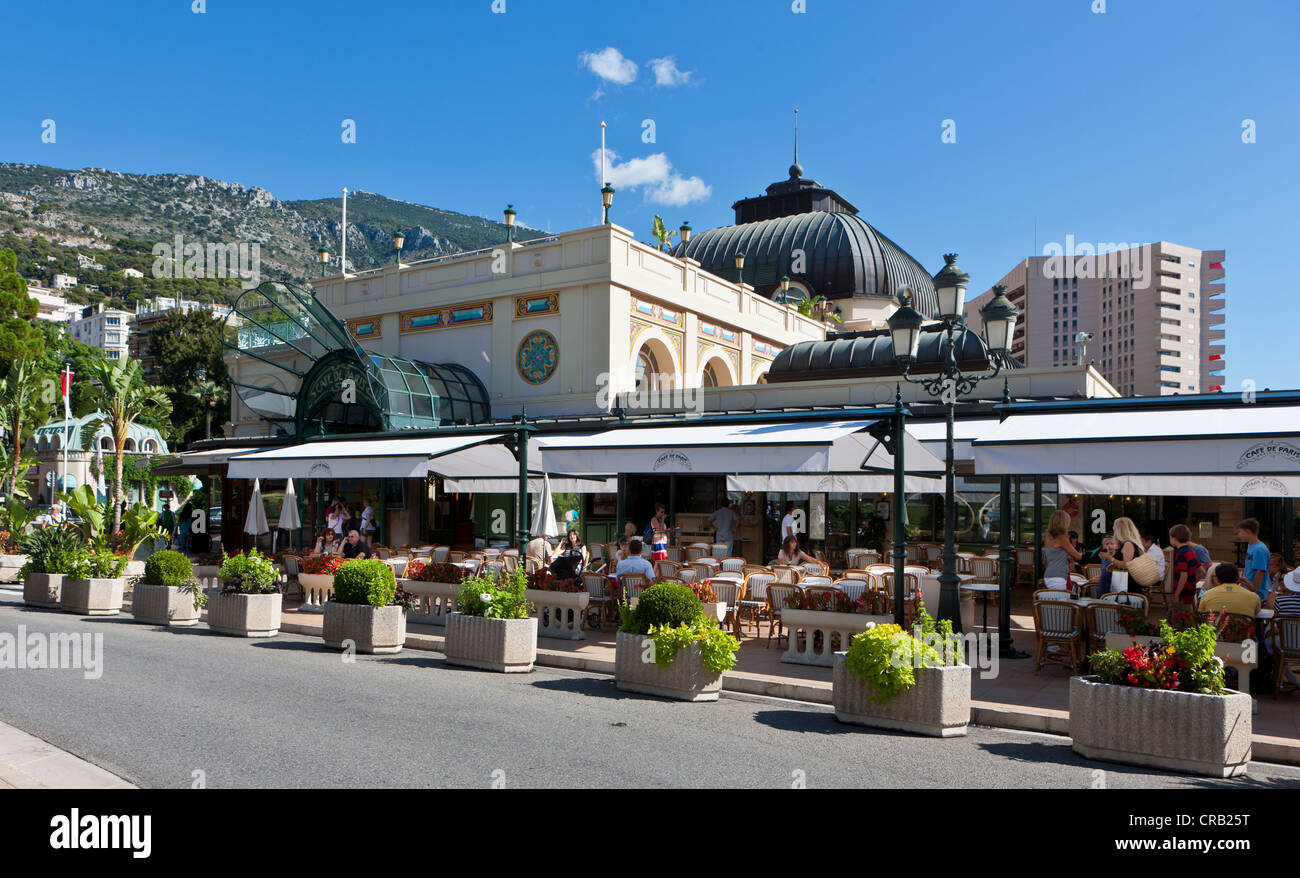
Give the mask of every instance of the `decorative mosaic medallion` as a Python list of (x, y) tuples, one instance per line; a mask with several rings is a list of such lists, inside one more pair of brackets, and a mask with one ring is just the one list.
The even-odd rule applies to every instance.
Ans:
[(521, 378), (526, 382), (533, 385), (543, 384), (552, 377), (558, 365), (559, 355), (558, 343), (552, 334), (543, 330), (536, 330), (527, 334), (521, 341), (516, 354), (516, 367)]

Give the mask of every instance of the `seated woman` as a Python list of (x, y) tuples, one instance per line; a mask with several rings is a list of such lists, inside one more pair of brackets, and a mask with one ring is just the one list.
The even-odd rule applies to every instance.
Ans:
[(797, 537), (789, 536), (784, 541), (775, 561), (776, 565), (798, 566), (806, 562), (821, 564), (818, 558), (809, 555), (800, 549)]
[(330, 529), (326, 529), (316, 542), (312, 552), (313, 555), (329, 555), (338, 554), (340, 550), (340, 543), (334, 530)]

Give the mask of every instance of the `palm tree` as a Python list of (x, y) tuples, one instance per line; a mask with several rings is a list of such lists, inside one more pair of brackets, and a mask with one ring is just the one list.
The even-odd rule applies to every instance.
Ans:
[(131, 424), (142, 415), (151, 414), (161, 417), (170, 415), (172, 408), (170, 400), (160, 388), (146, 384), (141, 377), (141, 363), (124, 356), (117, 361), (92, 361), (89, 365), (90, 378), (99, 386), (101, 405), (106, 417), (87, 425), (83, 430), (83, 435), (94, 436), (105, 423), (109, 428), (114, 442), (115, 472), (113, 488), (113, 533), (120, 528), (121, 514), (124, 447)]
[(32, 362), (19, 359), (11, 362), (8, 372), (0, 386), (0, 422), (7, 431), (12, 451), (8, 477), (9, 490), (13, 491), (17, 485), (25, 431), (41, 425), (48, 417), (51, 400), (45, 398), (43, 381)]

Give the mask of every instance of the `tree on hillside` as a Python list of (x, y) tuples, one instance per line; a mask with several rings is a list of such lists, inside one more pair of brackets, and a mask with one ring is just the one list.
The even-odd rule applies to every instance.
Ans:
[(154, 363), (150, 381), (164, 388), (173, 403), (171, 422), (177, 438), (186, 443), (204, 438), (206, 407), (209, 399), (216, 399), (211, 414), (214, 423), (220, 423), (229, 417), (228, 393), (213, 394), (205, 385), (228, 388), (229, 378), (224, 364), (223, 321), (204, 309), (185, 313), (174, 310), (153, 328), (149, 337), (148, 352)]
[(34, 360), (41, 355), (43, 348), (43, 335), (32, 325), (40, 306), (27, 292), (27, 283), (17, 270), (17, 257), (13, 250), (7, 248), (0, 251), (0, 362), (8, 363), (20, 359)]
[(171, 401), (162, 389), (143, 383), (140, 361), (124, 357), (116, 361), (104, 361), (91, 364), (90, 377), (99, 387), (100, 407), (105, 413), (105, 419), (89, 423), (83, 431), (83, 435), (94, 436), (104, 424), (108, 426), (114, 442), (115, 472), (112, 489), (113, 503), (114, 533), (120, 528), (123, 491), (123, 477), (124, 447), (131, 424), (149, 415), (164, 417), (171, 409)]

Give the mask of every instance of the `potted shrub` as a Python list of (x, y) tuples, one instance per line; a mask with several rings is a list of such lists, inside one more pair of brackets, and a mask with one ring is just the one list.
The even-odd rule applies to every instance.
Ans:
[(722, 685), (722, 673), (733, 666), (740, 641), (719, 628), (716, 619), (705, 615), (702, 603), (691, 588), (679, 584), (661, 583), (643, 590), (635, 610), (620, 604), (621, 624), (616, 643), (615, 681), (618, 689), (687, 701), (717, 701)]
[(281, 623), (282, 597), (277, 573), (271, 560), (253, 549), (247, 553), (224, 557), (218, 578), (221, 584), (220, 592), (210, 596), (208, 608), (208, 625), (216, 632), (245, 637), (271, 637), (277, 635)]
[(526, 599), (534, 605), (539, 619), (538, 636), (574, 640), (583, 640), (582, 621), (590, 601), (590, 596), (580, 579), (558, 579), (548, 570), (544, 569), (527, 575)]
[(60, 601), (61, 609), (65, 612), (95, 616), (119, 614), (123, 604), (125, 584), (124, 572), (128, 559), (105, 548), (100, 548), (87, 554), (76, 574), (65, 576)]
[(455, 595), (460, 584), (467, 574), (465, 568), (445, 562), (432, 562), (417, 564), (414, 558), (404, 572), (406, 576), (399, 581), (399, 585), (415, 597), (416, 602), (411, 621), (443, 626), (454, 608)]
[(398, 589), (392, 568), (377, 559), (354, 559), (342, 564), (333, 576), (333, 597), (324, 603), (323, 638), (326, 645), (336, 649), (343, 649), (349, 640), (358, 652), (370, 654), (392, 654), (402, 651), (406, 635), (406, 615), (413, 598)]
[(525, 596), (527, 583), (524, 570), (519, 569), (496, 580), (486, 577), (470, 577), (458, 584), (455, 600), (456, 611), (447, 616), (444, 652), (450, 664), (508, 673), (531, 671), (536, 657), (537, 619), (529, 616), (530, 606)]
[(142, 581), (134, 585), (132, 595), (132, 614), (137, 621), (164, 626), (185, 627), (197, 625), (200, 620), (202, 607), (206, 604), (206, 597), (198, 580), (194, 578), (192, 564), (181, 552), (170, 550), (162, 550), (153, 554), (146, 560)]
[(65, 525), (36, 531), (22, 537), (21, 546), (29, 559), (18, 572), (23, 584), (24, 603), (28, 606), (47, 608), (60, 608), (63, 578), (78, 574), (87, 552), (85, 541), (75, 528)]
[(853, 637), (873, 625), (890, 623), (892, 619), (879, 604), (883, 602), (883, 596), (868, 591), (856, 601), (841, 592), (797, 592), (791, 596), (781, 614), (781, 620), (789, 635), (787, 649), (780, 660), (789, 663), (832, 667), (834, 652), (846, 650)]
[(1224, 686), (1223, 662), (1216, 657), (1216, 628), (1205, 623), (1179, 631), (1162, 622), (1159, 641), (1132, 645), (1122, 651), (1110, 648), (1090, 655), (1092, 675), (1070, 679), (1069, 730), (1074, 750), (1084, 757), (1227, 778), (1245, 773), (1251, 757), (1252, 701), (1248, 694), (1233, 692)]
[(322, 612), (322, 607), (330, 598), (333, 592), (335, 575), (348, 559), (340, 555), (319, 555), (303, 559), (298, 577), (298, 581), (303, 590), (304, 602), (300, 610), (308, 612)]
[(853, 638), (846, 651), (834, 653), (832, 701), (838, 721), (940, 737), (965, 736), (970, 718), (970, 667), (963, 662), (961, 639), (954, 635), (948, 619), (936, 624), (922, 607), (917, 625), (911, 634), (895, 624), (873, 624)]

